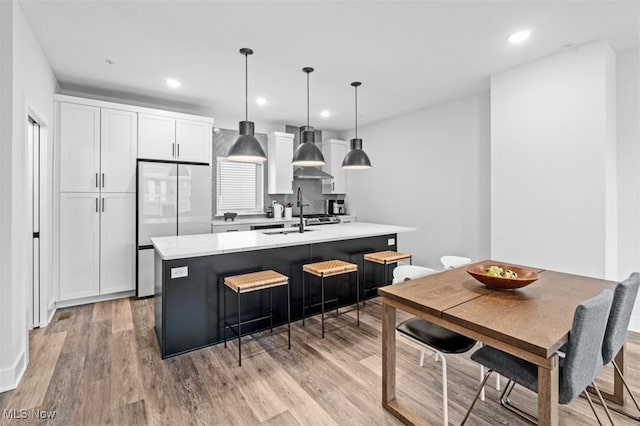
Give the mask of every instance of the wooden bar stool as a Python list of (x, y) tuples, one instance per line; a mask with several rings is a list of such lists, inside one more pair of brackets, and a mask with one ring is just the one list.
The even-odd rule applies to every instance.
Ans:
[[(359, 277), (357, 264), (350, 263), (340, 260), (329, 260), (303, 265), (302, 299), (303, 305), (303, 326), (305, 325), (306, 313), (306, 309), (320, 305), (322, 306), (322, 338), (324, 338), (324, 324), (325, 302), (336, 302), (336, 315), (338, 315), (338, 288), (336, 279), (336, 298), (331, 300), (325, 301), (325, 296), (324, 277), (336, 276), (356, 272), (357, 308), (357, 326), (359, 326)], [(305, 304), (305, 272), (321, 278), (321, 303), (309, 304)], [(311, 285), (309, 280), (309, 291)]]
[(388, 264), (394, 264), (401, 260), (409, 259), (409, 263), (412, 264), (412, 255), (407, 253), (402, 253), (389, 250), (384, 251), (374, 252), (364, 254), (363, 259), (363, 306), (365, 303), (365, 299), (367, 291), (377, 290), (377, 287), (367, 288), (366, 284), (365, 261), (383, 265), (384, 269), (384, 277), (383, 279), (384, 285), (387, 285), (388, 269)]
[[(226, 332), (227, 328), (232, 329), (237, 326), (238, 346), (238, 354), (239, 366), (241, 366), (241, 340), (242, 334), (241, 329), (243, 324), (248, 324), (270, 318), (270, 329), (273, 333), (272, 289), (281, 286), (287, 286), (287, 314), (288, 336), (288, 348), (291, 349), (290, 308), (290, 297), (288, 277), (272, 270), (266, 270), (257, 272), (233, 276), (225, 277), (224, 282), (225, 286), (237, 294), (238, 323), (234, 324), (227, 323), (226, 306), (226, 298), (223, 293), (224, 342), (226, 349), (227, 345)], [(262, 290), (269, 290), (269, 315), (263, 316), (245, 321), (241, 321), (241, 295), (243, 294)]]

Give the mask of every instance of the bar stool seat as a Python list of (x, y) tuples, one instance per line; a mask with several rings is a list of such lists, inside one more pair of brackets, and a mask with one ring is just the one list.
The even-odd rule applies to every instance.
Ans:
[[(231, 289), (237, 296), (238, 321), (235, 325), (227, 323), (226, 306), (226, 298), (223, 293), (224, 343), (226, 349), (227, 345), (226, 331), (229, 327), (233, 332), (233, 327), (237, 327), (238, 345), (238, 354), (239, 366), (241, 366), (241, 340), (242, 334), (241, 329), (243, 324), (253, 323), (261, 320), (270, 319), (271, 333), (273, 330), (273, 320), (272, 297), (271, 290), (276, 287), (287, 286), (287, 314), (288, 336), (288, 348), (291, 349), (290, 308), (290, 304), (289, 281), (288, 277), (273, 270), (266, 270), (256, 272), (225, 277), (224, 282), (225, 287)], [(245, 321), (241, 321), (241, 294), (262, 290), (269, 290), (269, 315), (263, 316)]]
[(408, 259), (410, 264), (412, 264), (412, 254), (398, 252), (389, 250), (366, 253), (363, 256), (362, 273), (363, 271), (363, 306), (365, 305), (366, 295), (368, 291), (377, 290), (378, 287), (367, 288), (366, 283), (365, 261), (368, 261), (377, 264), (383, 265), (383, 270), (384, 276), (383, 281), (383, 285), (388, 285), (388, 265), (397, 263), (399, 261)]
[(380, 264), (384, 264), (395, 263), (401, 260), (407, 259), (411, 259), (412, 255), (407, 253), (402, 253), (388, 250), (378, 252), (368, 253), (364, 255), (364, 259), (368, 261), (374, 262)]
[[(338, 314), (338, 290), (336, 286), (336, 299), (325, 301), (324, 292), (325, 294), (324, 278), (329, 277), (352, 273), (356, 272), (356, 285), (357, 301), (356, 305), (357, 313), (357, 326), (359, 326), (359, 277), (357, 264), (350, 263), (345, 261), (335, 260), (331, 260), (318, 262), (303, 265), (302, 299), (303, 307), (303, 326), (305, 325), (306, 313), (306, 309), (319, 305), (322, 305), (322, 338), (324, 338), (324, 316), (325, 310), (324, 308), (325, 302), (336, 302), (336, 314)], [(305, 297), (305, 273), (321, 278), (321, 303), (312, 304), (306, 304)]]

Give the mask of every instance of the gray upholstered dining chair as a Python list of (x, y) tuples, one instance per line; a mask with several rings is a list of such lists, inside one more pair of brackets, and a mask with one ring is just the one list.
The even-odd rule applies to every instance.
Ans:
[[(561, 361), (559, 367), (559, 404), (567, 404), (582, 393), (585, 395), (597, 420), (602, 425), (586, 388), (592, 383), (597, 390), (594, 380), (601, 370), (599, 355), (602, 351), (605, 332), (613, 297), (613, 291), (606, 289), (596, 296), (581, 303), (575, 311), (567, 345), (565, 357)], [(509, 383), (505, 388), (503, 395), (513, 387), (513, 383), (519, 384), (534, 392), (538, 391), (537, 366), (529, 362), (488, 346), (484, 346), (472, 355), (471, 359), (485, 366), (488, 370), (461, 424), (465, 424), (487, 380), (494, 371), (509, 379)], [(529, 420), (535, 422), (534, 417), (519, 409), (513, 411)], [(598, 391), (601, 402), (602, 397)]]
[[(630, 277), (618, 284), (615, 289), (612, 305), (604, 337), (602, 351), (602, 364), (605, 366), (611, 363), (621, 378), (624, 386), (634, 403), (637, 410), (640, 414), (640, 405), (631, 391), (615, 360), (615, 357), (623, 346), (626, 340), (628, 328), (634, 305), (640, 285), (640, 273), (636, 272), (630, 275)], [(614, 407), (608, 407), (615, 411), (636, 420), (640, 420), (640, 415), (634, 416), (629, 413)]]

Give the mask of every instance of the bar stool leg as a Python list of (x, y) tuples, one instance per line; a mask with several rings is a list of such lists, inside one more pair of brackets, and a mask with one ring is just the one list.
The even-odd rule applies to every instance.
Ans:
[(302, 306), (303, 314), (303, 326), (305, 326), (306, 313), (305, 300), (305, 285), (304, 287), (305, 281), (305, 273), (303, 270), (302, 275), (302, 302), (303, 308)]
[(287, 283), (287, 304), (288, 312), (287, 310), (288, 316), (288, 348), (290, 351), (291, 347), (291, 331), (290, 310), (290, 290), (289, 283)]
[(365, 263), (364, 254), (363, 257), (362, 267), (363, 279), (363, 289), (362, 293), (363, 297), (363, 308), (366, 304), (366, 276)]
[(270, 332), (273, 333), (273, 318), (272, 299), (272, 288), (269, 288), (270, 309)]
[(412, 255), (410, 255), (409, 260), (410, 261), (410, 265), (412, 265)]
[(356, 270), (357, 290), (357, 325), (359, 328), (359, 322), (360, 324), (359, 317), (360, 319), (359, 310), (359, 294), (360, 296), (359, 289), (359, 272)]
[(325, 298), (324, 297), (325, 293), (324, 280), (324, 275), (322, 275), (321, 280), (321, 289), (322, 295), (321, 294), (322, 299), (321, 301), (322, 313), (322, 338), (324, 338), (324, 315), (325, 311), (324, 306), (324, 302)]
[(227, 347), (227, 332), (226, 334), (227, 326), (226, 305), (226, 284), (224, 289), (223, 287), (222, 298), (223, 296), (223, 330), (224, 344), (225, 350)]
[(238, 354), (239, 366), (241, 366), (241, 310), (240, 293), (241, 292), (237, 291), (237, 295), (238, 317), (238, 348), (239, 352)]
[(339, 316), (339, 310), (338, 312), (339, 302), (339, 275), (337, 275), (336, 278), (336, 316)]

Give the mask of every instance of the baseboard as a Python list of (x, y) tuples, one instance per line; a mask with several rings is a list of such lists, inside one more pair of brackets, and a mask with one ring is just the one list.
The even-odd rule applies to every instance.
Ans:
[(42, 325), (44, 326), (47, 326), (52, 321), (53, 317), (55, 314), (57, 309), (54, 301), (52, 301), (49, 306), (48, 309), (48, 316), (46, 324)]
[(103, 295), (93, 296), (89, 297), (70, 300), (62, 301), (58, 301), (55, 305), (57, 309), (62, 308), (77, 306), (94, 303), (117, 299), (121, 298), (125, 298), (135, 296), (135, 290), (130, 290), (122, 292)]
[(15, 363), (11, 367), (4, 369), (0, 369), (0, 393), (16, 389), (22, 378), (26, 370), (27, 364), (26, 356), (26, 352), (24, 350), (19, 356)]

